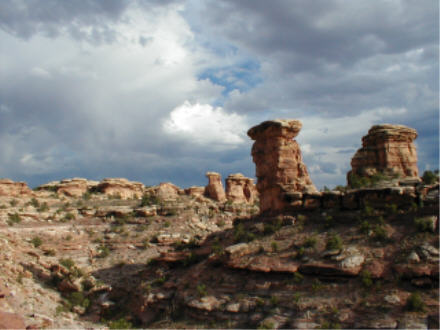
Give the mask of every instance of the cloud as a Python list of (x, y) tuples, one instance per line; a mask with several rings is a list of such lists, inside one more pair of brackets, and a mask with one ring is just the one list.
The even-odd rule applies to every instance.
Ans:
[(232, 148), (243, 143), (248, 126), (244, 117), (234, 113), (230, 114), (225, 112), (223, 108), (219, 107), (215, 108), (208, 104), (195, 104), (185, 101), (183, 104), (177, 107), (170, 113), (169, 118), (164, 121), (163, 128), (167, 134), (181, 136), (188, 139), (192, 142), (198, 144), (211, 148)]

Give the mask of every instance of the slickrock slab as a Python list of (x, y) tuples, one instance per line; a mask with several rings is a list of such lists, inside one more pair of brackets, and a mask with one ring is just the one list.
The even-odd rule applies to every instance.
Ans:
[(362, 147), (354, 155), (351, 162), (352, 170), (347, 174), (347, 179), (350, 185), (352, 175), (370, 177), (377, 173), (389, 175), (398, 175), (403, 178), (408, 177), (418, 177), (417, 158), (417, 154), (415, 146), (413, 142), (417, 136), (417, 130), (401, 125), (382, 124), (373, 126), (368, 132), (368, 134), (362, 138)]
[(13, 313), (4, 312), (0, 311), (0, 329), (25, 329), (26, 327), (23, 318), (17, 314)]
[(250, 129), (247, 134), (251, 139), (255, 140), (252, 150), (253, 161), (256, 165), (257, 189), (260, 195), (260, 212), (269, 211), (275, 212), (287, 209), (292, 201), (284, 196), (292, 192), (305, 192), (309, 193), (317, 191), (310, 178), (306, 167), (302, 160), (302, 156), (299, 145), (293, 138), (297, 136), (302, 127), (302, 123), (298, 120), (286, 120), (278, 119), (276, 120), (266, 121)]

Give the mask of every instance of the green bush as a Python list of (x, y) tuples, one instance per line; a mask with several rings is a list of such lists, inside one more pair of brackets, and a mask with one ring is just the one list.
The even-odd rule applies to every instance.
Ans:
[(40, 205), (38, 200), (34, 197), (33, 197), (30, 202), (30, 203), (34, 208), (38, 208)]
[(370, 288), (373, 284), (373, 282), (370, 271), (364, 270), (360, 275), (361, 280), (362, 284), (365, 288)]
[(343, 244), (342, 240), (340, 236), (336, 234), (332, 234), (328, 239), (326, 244), (326, 248), (329, 250), (337, 249), (341, 249)]
[(47, 203), (45, 202), (39, 206), (37, 210), (39, 212), (44, 212), (49, 210), (49, 207)]
[(317, 238), (314, 236), (307, 238), (303, 245), (303, 246), (307, 248), (311, 248), (315, 247), (317, 242)]
[(413, 292), (408, 298), (406, 302), (406, 309), (410, 311), (421, 312), (425, 311), (425, 308), (426, 306), (421, 296), (418, 292)]
[(21, 222), (22, 220), (19, 214), (17, 213), (13, 213), (15, 214), (9, 215), (8, 225), (13, 226), (13, 225)]
[(304, 276), (298, 272), (294, 272), (296, 273), (293, 273), (293, 279), (294, 283), (300, 284), (298, 283), (300, 283), (304, 280)]
[(155, 205), (159, 205), (161, 204), (161, 200), (155, 196), (150, 194), (144, 194), (141, 201), (141, 205), (142, 207), (147, 206)]
[(83, 292), (72, 292), (67, 298), (67, 300), (70, 304), (72, 306), (81, 306), (85, 308), (87, 308), (90, 306), (90, 302), (88, 298), (85, 297)]
[(272, 240), (271, 245), (272, 252), (277, 252), (278, 250), (278, 243), (274, 241), (273, 242)]
[(42, 241), (40, 237), (34, 237), (31, 241), (31, 242), (36, 248), (42, 245)]
[(361, 223), (360, 228), (360, 232), (366, 234), (368, 234), (370, 232), (371, 228), (371, 224), (366, 220), (365, 220)]
[(419, 232), (431, 232), (435, 230), (435, 229), (431, 220), (429, 217), (425, 217), (423, 218), (416, 218), (414, 219), (414, 223), (416, 227)]
[(385, 241), (389, 238), (388, 237), (385, 227), (384, 227), (381, 225), (375, 225), (373, 229), (373, 238), (378, 241)]
[(429, 170), (426, 170), (423, 174), (422, 179), (424, 184), (430, 185), (435, 183), (438, 182), (438, 176), (433, 172)]
[(206, 285), (204, 284), (199, 284), (199, 286), (198, 284), (196, 288), (197, 290), (197, 294), (198, 292), (199, 296), (203, 297), (207, 295)]
[(108, 323), (109, 329), (132, 329), (133, 327), (132, 323), (123, 318), (120, 318), (120, 319), (113, 321), (109, 321)]
[(110, 253), (110, 249), (105, 245), (100, 245), (98, 248), (98, 253), (99, 251), (98, 256), (99, 258), (103, 258), (107, 257)]
[(59, 262), (60, 264), (68, 269), (72, 269), (75, 265), (75, 262), (70, 258), (62, 258), (64, 259), (60, 259)]

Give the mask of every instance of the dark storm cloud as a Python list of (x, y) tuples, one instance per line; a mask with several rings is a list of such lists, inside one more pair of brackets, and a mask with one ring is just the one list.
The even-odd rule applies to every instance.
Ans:
[(166, 6), (176, 1), (172, 0), (166, 0), (162, 1), (156, 0), (122, 1), (120, 0), (69, 0), (65, 1), (53, 0), (9, 0), (0, 2), (0, 28), (13, 35), (20, 38), (27, 39), (40, 32), (47, 37), (55, 38), (62, 33), (66, 33), (76, 40), (84, 40), (95, 43), (107, 43), (114, 42), (117, 34), (113, 26), (114, 23), (122, 19), (124, 13), (129, 6), (136, 3), (146, 10), (151, 10), (157, 7)]

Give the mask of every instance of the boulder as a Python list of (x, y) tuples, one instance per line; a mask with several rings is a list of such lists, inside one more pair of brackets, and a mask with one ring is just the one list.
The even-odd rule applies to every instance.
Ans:
[(6, 312), (0, 311), (0, 329), (25, 329), (26, 327), (23, 319), (20, 315), (13, 313)]
[(297, 136), (302, 127), (302, 123), (297, 120), (284, 120), (278, 119), (264, 122), (250, 129), (247, 133), (249, 137), (255, 141), (252, 148), (252, 154), (253, 160), (256, 165), (257, 189), (259, 193), (260, 203), (260, 209), (262, 212), (269, 211), (278, 212), (289, 208), (289, 200), (285, 197), (288, 192), (302, 192), (311, 193), (317, 191), (310, 178), (306, 167), (302, 160), (302, 156), (299, 145), (293, 138)]

